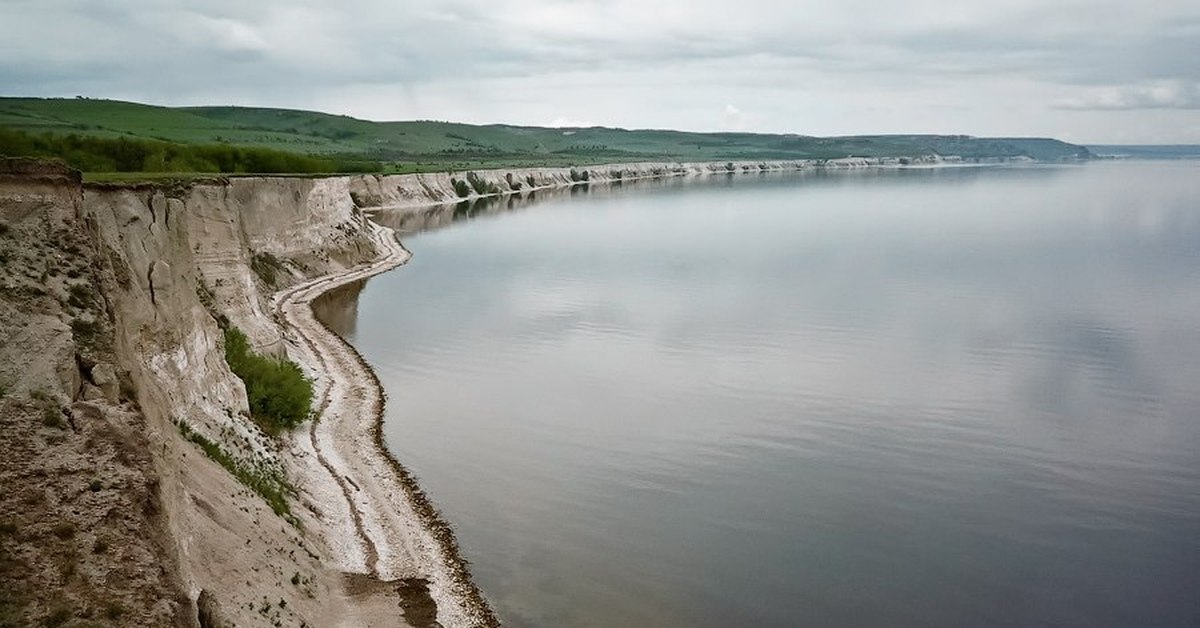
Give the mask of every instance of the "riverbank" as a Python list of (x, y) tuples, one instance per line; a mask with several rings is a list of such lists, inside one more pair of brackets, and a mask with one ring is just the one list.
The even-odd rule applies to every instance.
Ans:
[[(385, 394), (373, 371), (353, 348), (314, 317), (311, 302), (332, 289), (402, 266), (410, 257), (389, 228), (374, 225), (372, 235), (380, 257), (363, 267), (301, 283), (276, 295), (275, 306), (290, 333), (289, 346), (295, 358), (312, 374), (316, 386), (317, 416), (308, 429), (292, 436), (292, 444), (298, 452), (297, 476), (310, 492), (331, 496), (326, 502), (339, 510), (326, 532), (340, 569), (348, 573), (364, 573), (383, 583), (406, 582), (426, 591), (435, 604), (438, 622), (445, 626), (498, 626), (498, 622), (470, 577), (450, 529), (413, 478), (384, 448), (379, 436)], [(408, 604), (420, 603), (410, 597)]]

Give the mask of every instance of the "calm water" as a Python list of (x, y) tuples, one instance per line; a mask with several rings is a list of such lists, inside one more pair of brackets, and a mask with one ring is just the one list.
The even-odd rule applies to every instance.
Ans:
[(377, 278), (324, 307), (377, 369), (389, 394), (386, 434), (394, 453), (414, 470), (454, 524), (479, 581), (509, 627), (635, 626), (1200, 626), (1200, 162), (733, 177), (575, 191), (507, 213), (508, 206), (461, 208), (392, 223), (408, 228), (497, 211), (503, 213), (404, 238), (415, 255), (408, 267)]

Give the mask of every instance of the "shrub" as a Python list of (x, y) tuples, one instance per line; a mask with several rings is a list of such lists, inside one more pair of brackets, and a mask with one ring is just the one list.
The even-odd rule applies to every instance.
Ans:
[(232, 326), (225, 330), (225, 358), (230, 368), (245, 384), (251, 415), (270, 433), (292, 428), (304, 421), (311, 414), (313, 391), (311, 380), (307, 379), (297, 364), (289, 360), (258, 355), (252, 351), (244, 333)]
[(452, 178), (451, 183), (457, 195), (462, 198), (467, 198), (471, 192), (471, 187), (466, 181)]
[(88, 309), (94, 301), (94, 293), (92, 288), (86, 284), (72, 284), (68, 289), (68, 304), (79, 309)]
[(285, 269), (284, 262), (272, 254), (264, 252), (262, 253), (253, 253), (251, 260), (251, 268), (260, 279), (269, 287), (275, 287), (278, 277), (278, 273)]
[(63, 420), (61, 411), (56, 404), (51, 403), (46, 405), (42, 409), (42, 426), (60, 429), (65, 427)]
[(70, 326), (75, 341), (80, 344), (86, 346), (94, 344), (97, 340), (102, 331), (102, 325), (97, 321), (80, 318), (76, 318), (71, 321)]
[(485, 180), (481, 176), (474, 172), (470, 172), (466, 175), (469, 183), (476, 193), (480, 195), (498, 194), (501, 190), (494, 184)]

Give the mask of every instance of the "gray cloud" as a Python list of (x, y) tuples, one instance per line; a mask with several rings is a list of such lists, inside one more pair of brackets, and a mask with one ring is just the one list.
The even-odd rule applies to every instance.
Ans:
[[(424, 118), (539, 124), (565, 119), (628, 127), (727, 128), (729, 105), (738, 111), (736, 125), (752, 130), (829, 134), (863, 132), (945, 132), (1055, 135), (1075, 140), (1200, 141), (1200, 116), (1194, 113), (1200, 79), (1200, 5), (1191, 0), (1163, 0), (1137, 5), (1115, 0), (1013, 0), (971, 3), (937, 0), (898, 2), (848, 0), (831, 6), (768, 0), (645, 1), (451, 0), (397, 3), (387, 0), (160, 1), (0, 0), (0, 82), (7, 94), (120, 97), (172, 104), (229, 103), (323, 109), (380, 119)], [(1166, 107), (1178, 113), (1166, 117), (1153, 113)]]
[(1077, 97), (1062, 99), (1055, 104), (1060, 108), (1078, 110), (1110, 110), (1173, 109), (1200, 110), (1200, 83), (1184, 83), (1176, 81), (1170, 81), (1144, 85), (1122, 86), (1092, 89)]

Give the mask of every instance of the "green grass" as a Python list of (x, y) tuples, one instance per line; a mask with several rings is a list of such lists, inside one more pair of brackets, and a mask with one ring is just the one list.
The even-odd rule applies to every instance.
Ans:
[(126, 137), (111, 138), (75, 134), (35, 133), (17, 129), (0, 128), (0, 154), (30, 156), (61, 159), (74, 168), (87, 172), (215, 173), (331, 173), (349, 171), (378, 171), (381, 164), (359, 159), (317, 156), (260, 147), (223, 144), (187, 144), (150, 139)]
[(288, 495), (296, 491), (281, 473), (258, 469), (235, 459), (217, 444), (200, 434), (192, 430), (190, 426), (181, 421), (176, 424), (185, 438), (198, 446), (206, 456), (224, 468), (238, 481), (261, 497), (275, 513), (294, 525), (299, 526), (299, 520), (291, 513)]
[[(577, 128), (549, 128), (506, 125), (474, 125), (429, 121), (376, 122), (316, 112), (244, 107), (208, 107), (172, 108), (117, 101), (86, 99), (0, 98), (0, 127), (38, 135), (86, 137), (148, 141), (191, 146), (233, 146), (250, 149), (269, 149), (347, 164), (378, 162), (376, 170), (388, 173), (459, 171), (496, 167), (582, 166), (619, 162), (651, 160), (694, 161), (824, 159), (849, 157), (893, 157), (935, 154), (980, 158), (1025, 156), (1050, 161), (1088, 156), (1086, 149), (1050, 139), (918, 135), (860, 136), (822, 138), (798, 135), (739, 133), (700, 133), (665, 130), (630, 130), (601, 127)], [(147, 165), (139, 170), (162, 172)]]

